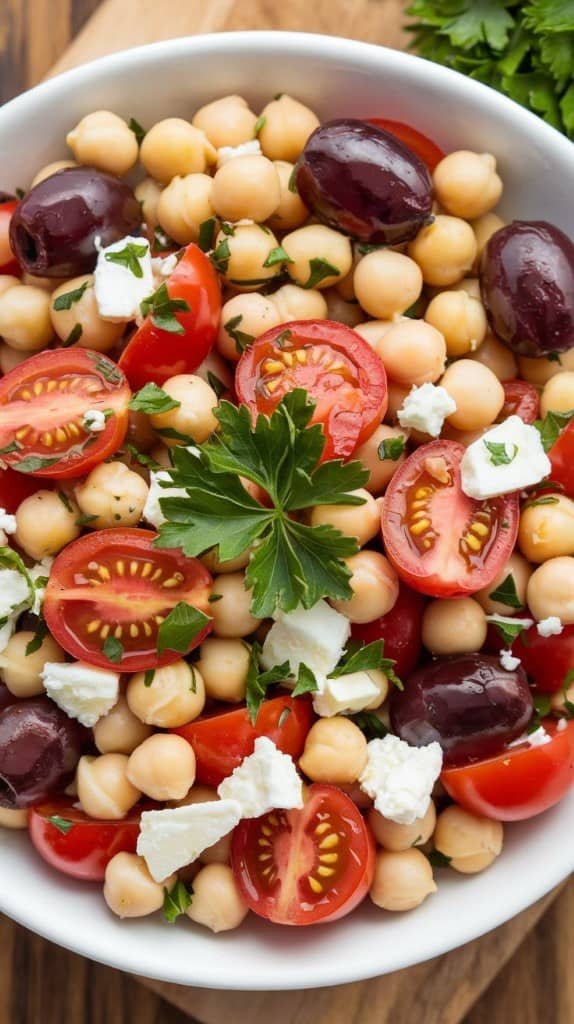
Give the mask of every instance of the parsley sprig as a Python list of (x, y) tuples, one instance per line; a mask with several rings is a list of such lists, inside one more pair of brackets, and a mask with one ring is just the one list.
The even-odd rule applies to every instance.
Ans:
[(340, 661), (333, 671), (329, 674), (328, 678), (334, 679), (361, 671), (379, 670), (385, 673), (390, 681), (400, 690), (404, 689), (403, 683), (394, 672), (395, 661), (393, 659), (385, 658), (383, 652), (385, 646), (382, 639), (366, 644), (362, 644), (354, 641), (350, 641)]
[(142, 266), (140, 260), (146, 256), (149, 250), (149, 244), (146, 242), (140, 245), (128, 241), (123, 249), (105, 253), (105, 260), (109, 262), (123, 266), (133, 274), (137, 279), (142, 279), (144, 275)]
[(181, 403), (173, 398), (154, 382), (148, 382), (141, 390), (134, 395), (130, 401), (129, 406), (130, 410), (143, 412), (149, 415), (160, 414), (167, 412), (180, 407)]
[[(309, 425), (315, 407), (299, 389), (287, 394), (269, 418), (260, 414), (254, 426), (248, 408), (222, 402), (215, 413), (221, 428), (201, 449), (174, 448), (170, 483), (187, 491), (186, 497), (159, 499), (166, 521), (155, 544), (161, 547), (179, 547), (192, 558), (216, 547), (220, 561), (232, 560), (251, 546), (252, 554), (246, 572), (246, 584), (252, 591), (251, 611), (258, 618), (270, 617), (277, 608), (290, 612), (299, 605), (309, 609), (323, 597), (349, 599), (352, 593), (349, 583), (350, 572), (343, 561), (358, 550), (357, 542), (328, 525), (311, 526), (304, 523), (294, 514), (319, 504), (361, 505), (364, 500), (350, 492), (363, 486), (369, 473), (358, 462), (320, 461), (325, 442), (321, 424)], [(268, 493), (272, 506), (264, 507), (248, 493), (238, 477), (247, 478)]]
[(190, 312), (190, 307), (186, 300), (176, 298), (172, 299), (168, 292), (166, 283), (163, 283), (152, 295), (142, 301), (140, 306), (141, 312), (144, 317), (151, 313), (152, 324), (168, 333), (185, 334), (185, 327), (176, 319), (175, 312)]

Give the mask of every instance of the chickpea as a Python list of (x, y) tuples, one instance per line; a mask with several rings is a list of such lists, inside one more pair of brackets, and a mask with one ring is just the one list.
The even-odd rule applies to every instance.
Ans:
[[(88, 348), (98, 352), (107, 353), (115, 346), (124, 333), (126, 321), (114, 322), (103, 319), (99, 314), (94, 288), (94, 279), (92, 274), (86, 274), (68, 281), (56, 288), (50, 298), (49, 309), (53, 329), (60, 341), (66, 341), (78, 323), (81, 328), (81, 333), (76, 344), (83, 348)], [(55, 304), (60, 296), (83, 288), (81, 297), (71, 305), (69, 309), (56, 309)]]
[[(222, 308), (220, 325), (216, 342), (217, 349), (223, 357), (234, 362), (239, 360), (242, 348), (237, 339), (245, 335), (245, 344), (249, 344), (248, 339), (255, 339), (269, 329), (276, 326), (282, 321), (274, 302), (275, 296), (271, 297), (263, 296), (257, 292), (237, 294), (227, 301)], [(235, 338), (230, 334), (230, 330), (234, 332)]]
[[(469, 297), (481, 300), (481, 295), (480, 282), (478, 277), (466, 277), (452, 285), (450, 290), (457, 291), (464, 291)], [(440, 295), (440, 289), (428, 289), (430, 291)]]
[(29, 353), (38, 351), (48, 346), (53, 339), (54, 334), (50, 317), (51, 297), (40, 288), (30, 285), (18, 285), (7, 289), (0, 297), (0, 333), (5, 343), (14, 348)]
[(117, 753), (108, 753), (97, 757), (85, 755), (81, 757), (77, 767), (76, 781), (79, 800), (85, 813), (91, 818), (116, 820), (124, 818), (128, 812), (139, 800), (141, 793), (129, 780), (127, 776), (128, 756)]
[[(165, 430), (174, 430), (200, 444), (204, 442), (218, 426), (213, 410), (217, 407), (218, 401), (216, 393), (203, 379), (196, 375), (182, 374), (169, 378), (162, 386), (164, 392), (179, 403), (178, 407), (167, 412), (150, 416), (151, 426), (160, 433)], [(164, 438), (167, 447), (178, 446), (186, 442), (166, 436)]]
[(243, 701), (245, 697), (247, 677), (250, 661), (250, 648), (239, 639), (209, 637), (200, 645), (198, 667), (203, 677), (207, 696), (213, 699), (236, 703)]
[(227, 146), (234, 147), (251, 140), (255, 137), (256, 114), (250, 109), (245, 99), (237, 95), (228, 95), (201, 107), (197, 110), (192, 119), (193, 126), (201, 130), (216, 149)]
[(164, 901), (164, 888), (171, 889), (176, 880), (174, 875), (160, 883), (154, 881), (143, 858), (133, 853), (121, 852), (112, 857), (106, 866), (103, 892), (104, 898), (110, 910), (121, 918), (133, 918), (146, 916), (161, 909)]
[(129, 755), (147, 739), (153, 732), (152, 727), (143, 723), (133, 714), (128, 705), (125, 696), (121, 694), (115, 706), (104, 716), (99, 719), (94, 727), (94, 740), (96, 747), (101, 754), (112, 753), (120, 753)]
[(467, 359), (460, 359), (450, 365), (445, 372), (440, 383), (456, 403), (456, 411), (447, 416), (448, 422), (458, 430), (478, 430), (493, 423), (503, 407), (505, 399), (504, 389), (496, 376), (488, 367), (477, 364)]
[[(376, 496), (384, 490), (392, 477), (405, 460), (407, 434), (405, 430), (382, 424), (377, 427), (373, 433), (355, 452), (353, 458), (361, 462), (365, 468), (369, 470), (370, 475), (365, 485), (366, 489)], [(403, 441), (402, 453), (396, 458), (380, 458), (379, 451), (383, 442), (397, 439)]]
[(344, 300), (335, 287), (324, 291), (324, 296), (327, 302), (327, 319), (336, 322), (342, 323), (352, 328), (363, 321), (364, 313), (356, 300), (351, 302)]
[(488, 212), (471, 221), (477, 244), (477, 253), (474, 268), (477, 272), (479, 270), (482, 254), (486, 246), (492, 235), (505, 226), (505, 222), (496, 213)]
[(487, 624), (483, 608), (472, 598), (463, 598), (434, 599), (425, 608), (422, 623), (422, 638), (424, 646), (434, 655), (464, 654), (479, 651), (485, 642), (487, 631)]
[(145, 673), (141, 672), (131, 677), (127, 685), (126, 698), (129, 709), (141, 722), (161, 728), (176, 728), (192, 721), (200, 715), (204, 707), (206, 698), (204, 682), (200, 672), (181, 659), (173, 663), (156, 669), (150, 684), (146, 686)]
[(496, 172), (496, 158), (488, 153), (479, 153), (463, 150), (450, 153), (441, 160), (434, 170), (433, 181), (436, 198), (446, 212), (455, 216), (470, 219), (481, 217), (493, 208), (500, 199), (503, 188), (502, 181)]
[(418, 846), (423, 846), (431, 837), (435, 827), (436, 819), (436, 810), (432, 799), (424, 816), (415, 820), (412, 824), (407, 825), (398, 823), (384, 817), (375, 808), (371, 808), (367, 819), (377, 842), (388, 851), (395, 852), (405, 851)]
[(245, 223), (235, 226), (232, 234), (227, 236), (222, 231), (217, 235), (215, 252), (216, 256), (221, 253), (223, 257), (221, 264), (221, 272), (224, 279), (239, 291), (249, 292), (257, 290), (261, 284), (276, 277), (281, 272), (281, 264), (266, 265), (272, 252), (278, 245), (277, 240), (270, 230), (258, 224)]
[(568, 412), (574, 409), (574, 371), (559, 373), (552, 377), (545, 385), (540, 398), (540, 408), (541, 416), (544, 417), (549, 411), (558, 412)]
[(447, 355), (451, 357), (459, 357), (476, 350), (485, 338), (487, 327), (486, 313), (481, 302), (471, 297), (463, 290), (441, 292), (432, 299), (425, 313), (424, 319), (442, 333), (446, 343)]
[(347, 567), (351, 572), (350, 585), (354, 595), (348, 600), (331, 600), (332, 607), (348, 617), (352, 623), (365, 623), (384, 615), (391, 610), (397, 600), (399, 587), (397, 575), (388, 560), (378, 552), (365, 549), (345, 560)]
[(380, 527), (380, 510), (373, 496), (366, 489), (360, 488), (350, 493), (364, 500), (364, 504), (355, 506), (347, 505), (323, 505), (315, 506), (311, 511), (310, 520), (311, 526), (326, 525), (331, 525), (346, 536), (355, 537), (361, 547), (378, 534)]
[(268, 220), (269, 225), (273, 231), (291, 231), (301, 226), (308, 219), (309, 211), (297, 192), (290, 191), (289, 184), (294, 168), (294, 164), (280, 160), (273, 161), (279, 179), (280, 193), (280, 200), (274, 212)]
[(139, 474), (130, 469), (120, 461), (99, 463), (75, 489), (75, 496), (80, 509), (84, 515), (95, 516), (88, 524), (91, 529), (103, 529), (121, 526), (135, 526), (140, 522), (148, 493), (149, 487)]
[(252, 591), (245, 588), (245, 581), (243, 572), (237, 572), (215, 577), (212, 588), (212, 594), (221, 595), (221, 598), (212, 604), (210, 609), (213, 620), (213, 632), (217, 637), (239, 638), (253, 633), (258, 627), (262, 620), (253, 616), (250, 610)]
[(28, 809), (18, 809), (14, 810), (2, 807), (0, 807), (0, 828), (7, 828), (13, 830), (23, 830), (28, 828)]
[(127, 767), (127, 778), (136, 788), (151, 799), (161, 801), (183, 799), (195, 781), (196, 767), (195, 754), (190, 744), (181, 736), (168, 734), (156, 733), (148, 738), (131, 753)]
[(574, 371), (574, 347), (558, 354), (558, 360), (541, 357), (534, 358), (518, 357), (518, 367), (521, 377), (538, 388), (542, 388), (551, 378), (566, 371)]
[(493, 335), (488, 331), (479, 349), (469, 354), (470, 359), (490, 369), (500, 381), (504, 382), (515, 378), (519, 372), (514, 354)]
[(57, 491), (39, 490), (20, 503), (16, 513), (16, 529), (15, 540), (32, 559), (39, 561), (48, 556), (53, 556), (80, 534), (81, 529), (77, 522), (78, 510), (70, 500), (70, 510), (61, 500)]
[(402, 313), (416, 302), (421, 294), (423, 284), (422, 273), (416, 262), (408, 256), (388, 249), (377, 249), (367, 254), (356, 266), (353, 281), (356, 298), (364, 310), (372, 316), (379, 319), (388, 320)]
[(525, 557), (535, 563), (541, 563), (556, 557), (574, 555), (574, 501), (563, 495), (552, 495), (553, 503), (549, 505), (526, 504), (521, 511), (518, 539), (518, 544)]
[(384, 418), (386, 422), (391, 424), (396, 427), (401, 426), (398, 422), (398, 413), (411, 389), (397, 384), (392, 381), (388, 381), (388, 404), (387, 411)]
[(315, 289), (308, 289), (292, 284), (285, 284), (269, 297), (277, 309), (280, 318), (279, 323), (288, 322), (294, 320), (317, 319), (327, 319), (327, 301), (321, 292)]
[(527, 604), (534, 618), (538, 621), (551, 616), (558, 616), (564, 624), (574, 624), (574, 558), (570, 556), (560, 556), (546, 561), (535, 570), (529, 580), (527, 587)]
[(235, 572), (246, 567), (249, 562), (251, 555), (251, 549), (249, 548), (235, 558), (230, 560), (222, 561), (218, 558), (217, 552), (217, 548), (213, 548), (199, 559), (212, 575), (220, 573), (230, 573)]
[(66, 141), (78, 163), (82, 165), (90, 165), (100, 170), (120, 177), (128, 172), (137, 161), (139, 149), (136, 137), (123, 119), (114, 113), (104, 110), (97, 110), (83, 117), (78, 124), (66, 137)]
[(213, 180), (213, 187), (211, 201), (218, 216), (224, 220), (236, 222), (247, 217), (259, 223), (268, 219), (278, 209), (281, 198), (280, 180), (276, 167), (266, 157), (257, 155), (236, 156), (222, 165), (217, 171)]
[(215, 216), (212, 204), (212, 195), (214, 187), (214, 179), (206, 173), (194, 173), (183, 177), (175, 176), (159, 195), (156, 211), (158, 221), (163, 231), (181, 245), (198, 241), (202, 223)]
[(287, 94), (282, 94), (264, 107), (260, 117), (265, 119), (258, 136), (263, 151), (270, 159), (296, 162), (312, 132), (319, 126), (319, 120), (310, 109)]
[(44, 690), (41, 674), (46, 662), (65, 662), (66, 657), (65, 653), (56, 641), (49, 634), (44, 637), (39, 648), (26, 655), (26, 648), (34, 640), (35, 632), (23, 630), (13, 634), (0, 656), (0, 667), (5, 685), (12, 694), (19, 698), (26, 698), (41, 694)]
[[(526, 597), (527, 585), (533, 570), (524, 557), (515, 550), (506, 563), (489, 585), (477, 592), (474, 596), (487, 614), (494, 615), (512, 616), (522, 611), (526, 605)], [(514, 608), (499, 601), (492, 600), (491, 596), (510, 575), (512, 579), (517, 598), (520, 603), (520, 608)]]
[(151, 178), (147, 177), (142, 180), (134, 189), (135, 196), (141, 206), (142, 216), (143, 220), (147, 227), (153, 229), (157, 227), (159, 223), (157, 212), (159, 199), (162, 192), (161, 186)]
[(33, 188), (42, 181), (62, 170), (72, 168), (79, 166), (76, 161), (70, 160), (59, 160), (50, 163), (41, 168), (34, 177), (31, 182), (30, 188)]
[(366, 340), (372, 348), (376, 348), (378, 342), (396, 323), (405, 321), (409, 318), (399, 316), (392, 320), (372, 320), (360, 323), (354, 328), (358, 334)]
[(420, 385), (424, 383), (437, 381), (444, 371), (446, 356), (446, 346), (444, 337), (436, 328), (422, 320), (412, 320), (408, 319), (395, 324), (375, 343), (375, 350), (381, 359), (387, 372), (395, 383), (405, 386)]
[(395, 852), (386, 850), (379, 850), (376, 855), (375, 872), (370, 891), (370, 898), (376, 905), (387, 911), (408, 911), (418, 906), (437, 889), (433, 876), (432, 868), (427, 858), (417, 848)]
[[(285, 235), (281, 244), (292, 261), (286, 264), (287, 273), (295, 283), (305, 287), (315, 287), (321, 290), (335, 284), (351, 270), (353, 256), (350, 240), (343, 234), (321, 224), (309, 224)], [(312, 260), (318, 260), (333, 267), (333, 271), (312, 286), (313, 274)], [(330, 270), (325, 265), (324, 270)]]
[(29, 358), (29, 354), (12, 348), (0, 341), (0, 370), (2, 374), (6, 374)]
[(208, 165), (216, 161), (216, 151), (202, 131), (181, 118), (167, 118), (155, 124), (147, 133), (140, 146), (140, 159), (148, 175), (162, 184), (168, 184), (175, 175), (183, 176), (193, 173), (203, 173)]
[(11, 288), (20, 285), (20, 281), (18, 277), (12, 275), (4, 274), (0, 274), (0, 296), (2, 295)]
[(201, 868), (193, 882), (193, 898), (187, 914), (191, 920), (208, 928), (215, 933), (232, 930), (240, 925), (245, 918), (249, 909), (240, 892), (230, 867), (225, 864), (211, 863)]
[(408, 247), (408, 254), (419, 265), (425, 283), (444, 287), (457, 283), (472, 267), (476, 258), (477, 246), (476, 239), (470, 225), (460, 218), (439, 214), (432, 223), (422, 228)]
[(474, 815), (455, 804), (446, 808), (438, 817), (434, 834), (434, 844), (436, 849), (450, 859), (450, 866), (460, 873), (469, 874), (480, 872), (490, 866), (503, 849), (503, 827), (500, 822)]
[(314, 782), (327, 782), (335, 784), (356, 782), (367, 764), (367, 742), (362, 732), (350, 719), (340, 716), (335, 716), (330, 718), (320, 718), (311, 728), (307, 736), (304, 749), (299, 761), (300, 769)]

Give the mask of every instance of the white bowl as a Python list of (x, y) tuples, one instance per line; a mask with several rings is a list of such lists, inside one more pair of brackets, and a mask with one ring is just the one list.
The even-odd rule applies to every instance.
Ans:
[[(339, 38), (289, 33), (250, 32), (179, 39), (117, 54), (64, 74), (15, 100), (0, 110), (0, 190), (26, 186), (43, 163), (65, 156), (65, 134), (86, 112), (103, 107), (137, 119), (146, 127), (165, 115), (189, 116), (200, 104), (231, 91), (246, 95), (256, 110), (278, 91), (286, 91), (306, 102), (322, 117), (379, 115), (406, 121), (431, 136), (447, 150), (460, 147), (495, 153), (506, 188), (502, 211), (508, 217), (547, 219), (574, 235), (574, 208), (571, 197), (574, 148), (565, 138), (519, 106), (482, 85), (446, 69), (405, 54)], [(235, 989), (289, 989), (341, 984), (404, 968), (470, 941), (519, 913), (567, 876), (574, 867), (574, 848), (566, 840), (574, 824), (574, 791), (558, 807), (529, 822), (507, 827), (504, 853), (486, 873), (473, 877), (455, 877), (453, 872), (438, 872), (439, 891), (416, 911), (402, 915), (384, 913), (367, 904), (338, 924), (302, 930), (273, 927), (252, 916), (240, 930), (217, 937), (186, 922), (171, 926), (157, 918), (123, 924), (107, 911), (99, 887), (76, 883), (52, 871), (37, 858), (25, 835), (2, 832), (0, 851), (0, 909), (30, 929), (81, 954), (123, 970), (180, 984)]]

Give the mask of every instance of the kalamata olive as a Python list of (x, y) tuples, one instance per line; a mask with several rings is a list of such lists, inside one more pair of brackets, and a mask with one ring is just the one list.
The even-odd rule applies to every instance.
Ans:
[(0, 713), (0, 806), (11, 808), (25, 808), (31, 806), (65, 786), (72, 776), (80, 756), (85, 733), (78, 724), (69, 718), (47, 698), (39, 697), (26, 700), (20, 700)]
[(100, 238), (103, 247), (127, 235), (139, 234), (141, 226), (141, 208), (131, 188), (123, 181), (89, 167), (66, 168), (40, 182), (22, 200), (12, 217), (10, 225), (10, 244), (15, 255), (25, 270), (32, 275), (52, 277), (69, 277), (91, 271), (97, 261), (96, 236)]
[(394, 244), (414, 238), (421, 226), (431, 220), (432, 188), (428, 168), (408, 147), (388, 132), (360, 120), (340, 119), (327, 122), (315, 130), (308, 140), (296, 166), (295, 175), (297, 189), (303, 201), (321, 221), (364, 242)]
[(511, 672), (503, 669), (496, 657), (479, 654), (469, 654), (430, 662), (409, 676), (403, 692), (395, 690), (392, 695), (390, 711), (392, 727), (399, 736), (411, 745), (422, 746), (436, 740), (443, 749), (445, 765), (458, 765), (498, 754), (507, 743), (522, 734), (532, 717), (533, 703), (526, 675), (521, 666)]
[(497, 336), (517, 354), (536, 357), (555, 351), (559, 352), (574, 346), (574, 244), (561, 230), (546, 221), (514, 221), (493, 234), (484, 249), (480, 274), (481, 293), (490, 325)]

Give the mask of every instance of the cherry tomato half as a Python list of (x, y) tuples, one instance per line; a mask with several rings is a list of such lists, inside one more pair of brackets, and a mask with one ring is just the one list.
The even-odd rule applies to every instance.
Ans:
[(556, 720), (547, 720), (543, 723), (552, 740), (539, 746), (522, 745), (508, 749), (495, 757), (457, 768), (448, 769), (442, 772), (441, 781), (451, 797), (472, 813), (504, 821), (521, 820), (535, 816), (559, 802), (574, 783), (574, 721), (569, 721), (561, 731)]
[[(20, 472), (30, 473), (34, 476), (62, 479), (83, 475), (120, 447), (127, 431), (130, 390), (124, 375), (115, 363), (106, 356), (91, 350), (74, 348), (42, 352), (26, 360), (0, 380), (0, 448), (3, 460)], [(104, 430), (93, 432), (84, 425), (83, 416), (89, 409), (105, 413)]]
[(533, 385), (523, 380), (513, 379), (502, 383), (506, 400), (495, 422), (502, 423), (511, 415), (518, 415), (526, 424), (532, 424), (539, 417), (540, 403), (539, 394)]
[(565, 492), (569, 497), (574, 499), (574, 418), (567, 425), (548, 453), (552, 466), (551, 479), (564, 487)]
[(12, 251), (9, 241), (9, 232), (10, 222), (13, 214), (18, 205), (18, 200), (4, 193), (0, 193), (0, 274), (5, 275), (13, 275), (18, 277), (22, 274), (22, 270)]
[(31, 809), (29, 816), (29, 833), (34, 846), (45, 861), (64, 874), (83, 880), (102, 881), (109, 861), (119, 852), (135, 852), (139, 832), (140, 810), (133, 810), (126, 818), (119, 820), (91, 820), (68, 799), (56, 798), (48, 803)]
[(388, 403), (386, 374), (382, 363), (369, 344), (350, 328), (340, 323), (326, 320), (292, 321), (275, 327), (266, 332), (244, 351), (237, 365), (235, 382), (238, 399), (249, 407), (253, 414), (262, 413), (268, 415), (275, 409), (285, 394), (297, 388), (305, 389), (316, 404), (312, 422), (323, 424), (326, 439), (323, 460), (350, 457), (358, 445), (368, 438), (384, 416)]
[[(38, 480), (34, 477), (19, 473), (10, 468), (0, 468), (0, 507), (11, 514), (15, 513), (21, 502), (39, 489)], [(50, 481), (42, 482), (42, 488), (50, 489)]]
[(561, 634), (542, 638), (534, 625), (519, 635), (512, 645), (513, 654), (521, 659), (522, 666), (537, 691), (547, 693), (557, 692), (569, 686), (568, 673), (574, 671), (574, 625), (565, 625)]
[(416, 129), (402, 122), (375, 117), (367, 119), (369, 123), (381, 128), (393, 135), (401, 141), (417, 155), (427, 166), (431, 173), (438, 163), (444, 158), (445, 154), (431, 139)]
[(152, 381), (160, 385), (172, 376), (194, 372), (203, 361), (215, 342), (221, 310), (221, 296), (218, 276), (210, 261), (196, 244), (191, 243), (186, 249), (176, 268), (166, 281), (167, 292), (171, 300), (184, 300), (189, 307), (188, 311), (175, 312), (175, 318), (180, 328), (179, 333), (162, 325), (158, 314), (149, 313), (140, 328), (135, 332), (121, 356), (119, 363), (134, 390)]
[[(44, 615), (50, 632), (67, 653), (90, 664), (123, 672), (136, 672), (172, 663), (183, 655), (170, 650), (158, 655), (158, 628), (178, 603), (184, 602), (209, 615), (210, 574), (198, 560), (184, 556), (179, 549), (160, 549), (152, 546), (157, 534), (147, 530), (114, 528), (94, 532), (71, 543), (57, 556), (52, 567), (44, 601)], [(189, 644), (185, 654), (199, 644), (210, 631), (209, 623)]]
[(234, 831), (231, 847), (231, 863), (236, 880), (246, 902), (255, 913), (278, 924), (301, 926), (336, 920), (352, 911), (367, 893), (373, 878), (375, 862), (375, 843), (369, 828), (352, 800), (338, 788), (330, 785), (315, 784), (310, 787), (302, 810), (277, 810), (256, 819), (242, 821)]
[(410, 588), (401, 581), (399, 587), (399, 594), (394, 606), (387, 614), (371, 622), (363, 624), (351, 624), (352, 639), (368, 644), (380, 639), (384, 640), (384, 656), (395, 660), (394, 671), (402, 680), (417, 667), (422, 649), (422, 618), (426, 602), (424, 596)]
[(460, 482), (460, 463), (466, 448), (455, 442), (439, 440), (420, 447), (409, 457), (392, 478), (386, 492), (382, 516), (382, 533), (386, 553), (401, 578), (416, 590), (437, 597), (453, 597), (473, 593), (490, 583), (510, 556), (517, 537), (519, 514), (518, 495), (512, 494), (481, 501), (470, 498), (462, 490)]
[(296, 759), (302, 753), (306, 737), (314, 720), (314, 715), (310, 698), (304, 695), (296, 698), (283, 694), (262, 703), (256, 722), (252, 725), (245, 706), (231, 710), (226, 705), (173, 731), (184, 737), (192, 746), (195, 752), (197, 768), (197, 781), (216, 788), (254, 749), (255, 740), (261, 736), (268, 736), (280, 750)]

